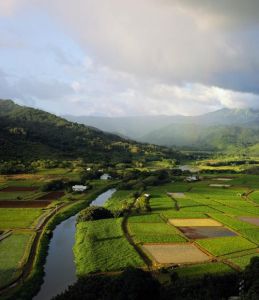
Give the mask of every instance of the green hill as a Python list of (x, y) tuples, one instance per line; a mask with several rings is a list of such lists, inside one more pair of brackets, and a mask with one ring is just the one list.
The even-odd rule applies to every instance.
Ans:
[(66, 118), (77, 122), (95, 126), (101, 129), (112, 132), (116, 132), (137, 140), (141, 142), (145, 142), (160, 145), (171, 146), (175, 146), (200, 150), (209, 150), (231, 152), (241, 151), (253, 153), (257, 155), (258, 151), (259, 135), (259, 111), (251, 109), (229, 109), (225, 108), (220, 110), (197, 116), (156, 116), (128, 117), (114, 118), (92, 117), (80, 116), (82, 117), (66, 116)]
[(171, 155), (170, 151), (165, 148), (152, 145), (146, 145), (122, 138), (113, 134), (105, 133), (95, 128), (71, 122), (41, 110), (22, 106), (16, 104), (10, 100), (0, 100), (0, 160), (27, 159), (31, 160), (38, 159), (46, 159), (50, 158), (54, 159), (72, 159), (83, 158), (87, 161), (103, 161), (107, 160), (122, 161), (128, 160), (133, 158), (150, 154), (151, 155), (164, 153)]

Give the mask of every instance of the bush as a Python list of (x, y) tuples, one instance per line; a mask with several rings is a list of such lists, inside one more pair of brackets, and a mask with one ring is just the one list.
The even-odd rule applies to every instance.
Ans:
[(111, 218), (113, 218), (113, 215), (111, 211), (103, 207), (95, 206), (91, 206), (81, 211), (77, 219), (78, 224), (80, 222), (97, 220)]
[(149, 197), (147, 197), (143, 195), (144, 196), (140, 196), (136, 201), (134, 207), (135, 207), (137, 211), (146, 212), (151, 211), (151, 209), (149, 201)]
[(61, 180), (55, 180), (51, 181), (45, 184), (41, 187), (41, 189), (43, 192), (50, 191), (55, 191), (63, 189), (65, 187), (65, 183)]

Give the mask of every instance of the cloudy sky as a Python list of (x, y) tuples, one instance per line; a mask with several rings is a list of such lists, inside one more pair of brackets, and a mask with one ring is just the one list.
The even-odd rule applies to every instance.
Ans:
[(223, 107), (234, 108), (259, 107), (259, 0), (87, 0), (0, 0), (0, 98), (13, 99), (18, 103), (41, 108), (59, 114), (114, 116), (162, 114), (172, 115), (177, 114), (193, 115), (215, 110)]

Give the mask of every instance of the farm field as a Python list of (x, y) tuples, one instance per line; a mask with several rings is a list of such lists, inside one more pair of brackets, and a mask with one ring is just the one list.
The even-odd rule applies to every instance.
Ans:
[(26, 261), (29, 254), (30, 246), (33, 238), (33, 234), (29, 233), (14, 233), (0, 242), (0, 288), (10, 283), (21, 274), (22, 268)]
[(193, 245), (188, 243), (180, 244), (174, 243), (176, 244), (159, 244), (161, 245), (153, 244), (144, 244), (143, 249), (159, 264), (166, 264), (197, 263), (204, 262), (210, 260), (210, 257), (202, 251)]
[[(253, 249), (257, 249), (259, 244), (258, 221), (257, 217), (259, 217), (258, 207), (243, 195), (255, 187), (259, 188), (259, 176), (253, 176), (250, 183), (251, 176), (231, 176), (231, 178), (224, 178), (210, 175), (209, 177), (194, 183), (175, 182), (161, 186), (148, 188), (147, 192), (151, 195), (150, 203), (151, 207), (151, 213), (140, 216), (129, 216), (128, 221), (129, 231), (137, 244), (144, 249), (147, 248), (150, 242), (150, 247), (162, 247), (179, 244), (178, 240), (172, 241), (175, 234), (171, 234), (171, 242), (169, 238), (163, 240), (164, 234), (162, 229), (159, 234), (155, 228), (152, 233), (154, 237), (150, 240), (146, 239), (146, 228), (144, 224), (150, 222), (154, 227), (155, 221), (161, 223), (161, 220), (178, 230), (178, 236), (185, 239), (181, 242), (193, 241), (200, 249), (212, 256), (216, 260), (220, 260), (221, 256), (234, 253), (241, 253)], [(218, 187), (210, 186), (211, 182), (220, 182), (231, 181), (231, 187)], [(203, 264), (200, 273), (206, 273), (206, 266), (208, 266), (208, 272), (214, 271), (214, 264)], [(222, 271), (231, 269), (221, 261), (219, 266), (223, 266)], [(138, 224), (137, 231), (131, 230), (133, 222)], [(247, 256), (242, 266), (249, 264), (249, 260)], [(199, 266), (195, 269), (194, 273), (198, 273)], [(216, 273), (222, 268), (215, 268)], [(171, 264), (176, 263), (172, 257)], [(156, 263), (155, 257), (153, 257), (154, 263)], [(231, 262), (235, 265), (235, 259)], [(237, 267), (241, 264), (236, 263)], [(254, 194), (250, 193), (248, 197)]]
[(77, 224), (76, 243), (74, 249), (76, 259), (77, 273), (79, 275), (83, 275), (92, 272), (119, 271), (128, 266), (140, 267), (144, 265), (143, 262), (133, 248), (128, 242), (123, 234), (121, 227), (122, 218), (118, 218), (114, 219), (109, 219), (85, 222)]
[[(231, 174), (231, 178), (217, 175), (210, 175), (201, 181), (190, 183), (180, 181), (149, 187), (144, 192), (151, 195), (149, 202), (151, 210), (147, 212), (134, 211), (134, 190), (119, 190), (106, 202), (105, 207), (114, 210), (122, 209), (128, 202), (133, 206), (126, 220), (127, 233), (123, 227), (118, 240), (125, 236), (128, 246), (133, 242), (138, 249), (135, 253), (140, 252), (149, 258), (154, 268), (161, 265), (179, 265), (179, 274), (189, 276), (207, 273), (216, 273), (233, 271), (232, 267), (224, 263), (229, 260), (234, 268), (240, 268), (240, 261), (244, 255), (243, 267), (248, 264), (250, 259), (257, 250), (259, 245), (259, 236), (257, 222), (259, 216), (258, 207), (248, 198), (254, 193), (249, 193), (251, 186), (259, 188), (259, 176), (254, 176), (249, 186), (251, 176)], [(77, 243), (75, 249), (78, 270), (80, 275), (101, 270), (117, 270), (122, 263), (104, 258), (112, 251), (115, 241), (110, 241), (111, 250), (101, 237), (106, 232), (110, 232), (110, 221), (103, 220), (83, 225), (78, 225)], [(227, 187), (209, 185), (214, 182), (231, 182), (231, 186)], [(181, 257), (177, 257), (181, 251), (185, 254)], [(131, 265), (128, 259), (124, 266)], [(101, 234), (99, 230), (97, 224), (101, 224)], [(226, 255), (234, 256), (226, 260)], [(200, 264), (210, 260), (214, 262)], [(135, 259), (131, 262), (135, 265)], [(126, 236), (129, 235), (131, 240)]]
[[(79, 194), (67, 193), (63, 190), (59, 191), (48, 191), (44, 192), (40, 189), (44, 184), (50, 182), (54, 175), (54, 180), (61, 179), (67, 171), (62, 172), (59, 169), (60, 176), (46, 171), (39, 174), (22, 174), (16, 175), (0, 176), (0, 289), (12, 282), (20, 276), (24, 266), (28, 260), (28, 256), (35, 237), (40, 233), (44, 225), (45, 218), (54, 214), (57, 207), (68, 204), (72, 204), (79, 200), (80, 201), (86, 197), (86, 193)], [(90, 193), (94, 193), (98, 190), (103, 188), (108, 184), (100, 181), (93, 182), (93, 188)]]

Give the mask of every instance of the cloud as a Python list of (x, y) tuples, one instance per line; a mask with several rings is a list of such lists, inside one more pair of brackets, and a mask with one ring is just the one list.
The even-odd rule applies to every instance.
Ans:
[[(34, 25), (44, 29), (44, 17), (37, 24), (37, 11), (43, 11), (53, 21), (46, 31), (39, 31), (46, 41), (44, 45), (49, 49), (37, 49), (39, 60), (45, 55), (54, 58), (55, 63), (47, 59), (46, 70), (42, 64), (34, 63), (41, 68), (34, 74), (24, 75), (20, 78), (2, 83), (2, 93), (23, 101), (32, 101), (62, 114), (67, 110), (76, 114), (122, 115), (165, 114), (198, 114), (224, 107), (235, 108), (251, 107), (259, 108), (259, 53), (259, 0), (217, 0), (86, 0), (37, 0), (33, 1), (19, 0), (0, 1), (0, 14), (13, 18), (20, 10), (34, 14)], [(65, 38), (59, 39), (51, 35), (50, 30), (55, 25), (81, 48), (83, 56), (71, 46), (66, 48)], [(32, 38), (38, 46), (40, 37), (32, 32)], [(7, 39), (3, 47), (12, 47), (12, 39)], [(51, 44), (46, 43), (49, 37)]]
[[(123, 1), (117, 0), (77, 0), (73, 1), (65, 0), (45, 1), (52, 16), (61, 21), (67, 29), (79, 42), (97, 61), (114, 69), (144, 77), (156, 78), (165, 82), (174, 83), (197, 82), (209, 85), (218, 85), (224, 88), (251, 92), (258, 91), (259, 82), (256, 75), (259, 69), (258, 59), (259, 33), (258, 29), (251, 35), (250, 29), (259, 26), (259, 2), (252, 0), (248, 1), (234, 0), (222, 1), (160, 0), (127, 0)], [(239, 73), (246, 74), (241, 83)], [(227, 77), (227, 81), (221, 79)]]

